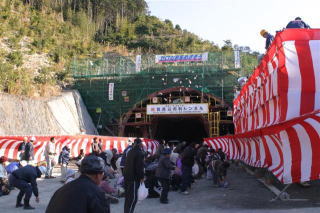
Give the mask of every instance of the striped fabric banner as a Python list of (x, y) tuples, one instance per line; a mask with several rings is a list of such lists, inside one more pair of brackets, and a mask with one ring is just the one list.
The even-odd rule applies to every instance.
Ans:
[(270, 126), (293, 119), (320, 109), (320, 29), (287, 29), (277, 34), (272, 45), (255, 71), (241, 91), (239, 95), (234, 101), (234, 121), (236, 134), (239, 134)]
[[(83, 149), (85, 154), (91, 153), (91, 144), (94, 137), (102, 140), (102, 149), (104, 150), (116, 148), (120, 154), (128, 145), (128, 141), (134, 142), (134, 138), (118, 137), (97, 136), (93, 135), (79, 135), (75, 136), (54, 136), (57, 142), (55, 144), (56, 153), (60, 153), (63, 147), (67, 145), (71, 148), (71, 157), (77, 157), (81, 149)], [(5, 156), (10, 159), (18, 159), (19, 153), (18, 148), (21, 143), (23, 139), (23, 136), (18, 136), (14, 137), (8, 136), (0, 136), (0, 156)], [(44, 150), (47, 143), (48, 143), (51, 136), (35, 136), (36, 140), (33, 144), (34, 148), (34, 160), (37, 162), (45, 160), (44, 155)], [(154, 154), (155, 153), (159, 143), (155, 140), (143, 139), (144, 150)]]
[(226, 153), (229, 159), (240, 160), (251, 166), (255, 167), (266, 168), (270, 171), (282, 182), (286, 184), (320, 179), (320, 162), (319, 158), (320, 148), (320, 110), (290, 121), (254, 132), (239, 135), (213, 138), (207, 138), (203, 141), (216, 150), (220, 148)]

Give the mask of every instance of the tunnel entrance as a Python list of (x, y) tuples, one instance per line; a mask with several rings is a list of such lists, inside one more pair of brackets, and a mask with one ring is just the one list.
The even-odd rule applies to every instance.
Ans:
[(203, 138), (209, 137), (208, 130), (208, 124), (203, 117), (198, 115), (199, 116), (157, 116), (152, 119), (151, 123), (151, 130), (153, 134), (153, 138), (158, 140), (173, 141), (201, 142)]
[(232, 115), (230, 116), (231, 107), (222, 100), (210, 94), (204, 93), (195, 89), (182, 87), (176, 87), (156, 92), (150, 95), (145, 99), (138, 103), (128, 112), (122, 116), (119, 130), (120, 136), (133, 137), (143, 137), (156, 139), (160, 140), (163, 139), (167, 141), (172, 140), (194, 142), (198, 142), (207, 137), (213, 137), (233, 133)]

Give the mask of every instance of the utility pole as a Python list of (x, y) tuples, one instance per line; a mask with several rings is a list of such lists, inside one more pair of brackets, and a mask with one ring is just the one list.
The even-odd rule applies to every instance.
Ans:
[(222, 100), (223, 102), (224, 100), (224, 82), (222, 78), (221, 82), (222, 94), (221, 96)]

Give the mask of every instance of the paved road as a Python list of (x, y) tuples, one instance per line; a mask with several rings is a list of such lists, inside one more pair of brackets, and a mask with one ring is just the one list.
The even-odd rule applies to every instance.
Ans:
[[(229, 179), (231, 184), (229, 189), (217, 188), (213, 187), (210, 181), (204, 179), (197, 181), (189, 195), (185, 195), (175, 192), (170, 192), (169, 195), (170, 204), (160, 204), (158, 199), (148, 199), (137, 205), (136, 210), (137, 213), (146, 213), (150, 212), (155, 213), (211, 213), (215, 212), (228, 213), (233, 213), (237, 212), (244, 213), (265, 213), (269, 212), (276, 213), (285, 213), (290, 212), (295, 213), (316, 213), (320, 212), (320, 185), (313, 186), (311, 189), (304, 189), (297, 187), (292, 187), (292, 192), (296, 198), (309, 196), (313, 200), (305, 202), (289, 201), (284, 202), (282, 201), (270, 202), (274, 195), (252, 176), (245, 173), (243, 169), (232, 166), (229, 173)], [(57, 179), (51, 180), (40, 180), (39, 185), (41, 197), (41, 204), (36, 204), (33, 197), (32, 203), (37, 209), (31, 212), (43, 213), (50, 198), (56, 189), (61, 186)], [(16, 194), (18, 190), (14, 190), (10, 196), (0, 197), (0, 212), (10, 213), (23, 212), (23, 210), (14, 208)], [(112, 205), (112, 213), (119, 213), (123, 212), (123, 198), (119, 204)], [(309, 192), (317, 194), (311, 196)]]

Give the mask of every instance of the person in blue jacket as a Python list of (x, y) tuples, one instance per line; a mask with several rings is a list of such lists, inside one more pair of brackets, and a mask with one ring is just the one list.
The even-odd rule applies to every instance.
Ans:
[(273, 40), (274, 40), (274, 36), (269, 33), (265, 30), (264, 29), (260, 31), (261, 36), (265, 38), (266, 40), (265, 49), (267, 50), (270, 46)]
[(129, 144), (128, 147), (126, 147), (122, 154), (120, 163), (120, 167), (122, 172), (122, 174), (125, 166), (126, 159), (128, 152), (132, 149), (133, 145), (132, 147), (132, 143), (129, 139), (128, 144)]
[[(36, 198), (36, 202), (39, 202), (39, 194), (36, 179), (41, 177), (42, 174), (45, 174), (46, 170), (46, 167), (42, 166), (36, 167), (29, 165), (25, 166), (16, 170), (10, 175), (9, 179), (9, 183), (14, 187), (18, 188), (20, 191), (17, 197), (16, 204), (16, 208), (24, 206), (24, 209), (34, 209), (34, 207), (30, 206), (30, 199), (32, 195), (32, 191)], [(23, 197), (24, 197), (24, 204), (23, 206), (21, 202)]]
[(8, 174), (11, 174), (16, 170), (22, 167), (20, 163), (21, 162), (11, 162), (10, 164), (6, 166), (6, 170)]
[(62, 180), (60, 181), (65, 182), (66, 178), (66, 174), (68, 167), (67, 169), (70, 159), (70, 148), (68, 146), (64, 146), (59, 156), (58, 161), (59, 166), (60, 164), (61, 170), (61, 176)]
[(295, 20), (289, 22), (286, 27), (287, 29), (292, 28), (308, 28), (309, 30), (310, 26), (303, 21), (302, 20), (300, 17), (296, 17)]

